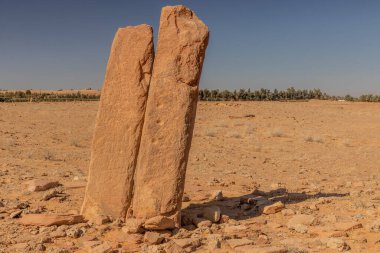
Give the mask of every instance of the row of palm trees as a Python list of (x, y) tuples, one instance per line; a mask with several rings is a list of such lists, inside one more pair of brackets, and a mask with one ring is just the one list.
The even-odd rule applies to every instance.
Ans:
[(252, 91), (251, 89), (243, 89), (231, 91), (227, 90), (221, 90), (217, 89), (213, 90), (204, 89), (199, 91), (199, 99), (203, 101), (274, 101), (297, 100), (305, 100), (314, 99), (329, 100), (333, 100), (342, 99), (339, 97), (331, 96), (323, 92), (319, 89), (312, 89), (308, 90), (306, 89), (295, 89), (294, 87), (290, 87), (285, 90), (280, 90), (274, 89), (273, 91), (268, 89), (261, 88), (261, 89)]
[(290, 87), (285, 90), (276, 90), (278, 89), (271, 90), (262, 88), (257, 90), (245, 89), (236, 90), (232, 91), (226, 90), (221, 90), (217, 89), (213, 90), (204, 89), (199, 91), (199, 99), (202, 101), (281, 101), (304, 100), (316, 99), (321, 100), (344, 100), (348, 101), (369, 102), (380, 102), (380, 95), (376, 95), (370, 94), (362, 95), (358, 97), (354, 97), (350, 95), (342, 96), (333, 96), (321, 91), (320, 89), (295, 89), (294, 87)]

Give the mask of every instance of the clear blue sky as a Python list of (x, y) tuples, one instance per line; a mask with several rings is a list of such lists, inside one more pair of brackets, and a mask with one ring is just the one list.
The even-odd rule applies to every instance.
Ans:
[(380, 93), (380, 1), (376, 0), (210, 0), (175, 1), (143, 0), (130, 1), (48, 0), (0, 0), (0, 89), (47, 89), (100, 87), (103, 81), (104, 73), (111, 43), (115, 32), (118, 27), (143, 23), (152, 24), (157, 36), (160, 8), (166, 5), (183, 4), (193, 9), (197, 14), (210, 28), (211, 36), (201, 81), (201, 88), (237, 89), (242, 88), (286, 88), (292, 85), (299, 88), (311, 88), (316, 87), (336, 95), (371, 93)]

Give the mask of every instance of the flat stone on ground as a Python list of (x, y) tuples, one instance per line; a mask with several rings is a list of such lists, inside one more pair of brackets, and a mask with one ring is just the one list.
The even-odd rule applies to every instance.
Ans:
[(74, 215), (54, 214), (24, 214), (19, 220), (19, 224), (30, 226), (28, 225), (41, 226), (49, 226), (58, 225), (56, 226), (65, 225), (71, 225), (84, 222), (85, 221), (83, 216), (81, 215)]

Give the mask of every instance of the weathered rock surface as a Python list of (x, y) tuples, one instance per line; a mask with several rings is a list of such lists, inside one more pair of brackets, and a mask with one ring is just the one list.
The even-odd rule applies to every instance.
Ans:
[(278, 202), (277, 202), (271, 205), (267, 206), (264, 207), (263, 212), (265, 214), (274, 214), (281, 211), (281, 210), (285, 208), (285, 205), (280, 201)]
[(161, 15), (157, 50), (154, 63), (154, 69), (151, 81), (139, 154), (136, 172), (133, 202), (129, 215), (139, 218), (147, 219), (160, 215), (171, 217), (175, 222), (175, 226), (180, 226), (180, 212), (185, 180), (185, 176), (194, 125), (198, 95), (198, 86), (208, 40), (208, 28), (191, 10), (183, 6), (176, 6), (172, 7), (163, 7)]
[(23, 225), (47, 226), (60, 225), (71, 225), (83, 222), (85, 221), (82, 215), (70, 215), (48, 214), (27, 214), (22, 216), (23, 217), (19, 219), (19, 222)]
[(182, 248), (182, 249), (189, 248), (189, 250), (190, 252), (195, 250), (197, 247), (201, 246), (201, 240), (198, 238), (184, 238), (182, 239), (173, 239), (173, 242)]
[(149, 230), (162, 230), (171, 229), (175, 228), (175, 224), (174, 220), (169, 217), (163, 216), (156, 216), (154, 217), (149, 219), (144, 222), (144, 228), (148, 229)]
[(164, 238), (160, 233), (156, 232), (147, 231), (144, 235), (144, 242), (149, 243), (147, 244), (153, 245), (160, 244), (164, 239)]
[(84, 202), (82, 208), (82, 214), (90, 219), (99, 215), (110, 216), (114, 218), (125, 218), (126, 212), (131, 202), (134, 176), (144, 117), (154, 54), (152, 28), (146, 24), (133, 27), (120, 28), (116, 34), (112, 46), (106, 72), (93, 140), (88, 181)]

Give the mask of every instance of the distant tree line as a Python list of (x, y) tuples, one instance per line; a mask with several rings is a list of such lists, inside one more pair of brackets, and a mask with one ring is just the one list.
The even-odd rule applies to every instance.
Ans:
[[(332, 96), (318, 89), (295, 89), (294, 87), (290, 87), (285, 90), (271, 90), (262, 88), (257, 90), (246, 89), (232, 90), (234, 91), (214, 89), (213, 90), (205, 89), (199, 90), (199, 99), (202, 101), (306, 101), (311, 99), (326, 100), (341, 100), (367, 102), (380, 102), (380, 95), (366, 94), (368, 95), (362, 95), (356, 98), (349, 95), (343, 96)], [(29, 90), (23, 91), (4, 91), (0, 90), (0, 102), (52, 102), (75, 101), (95, 101), (100, 99), (100, 92), (97, 94), (86, 94), (79, 91), (70, 93), (44, 92), (38, 92)]]
[(336, 97), (330, 96), (319, 89), (313, 89), (309, 90), (303, 89), (295, 89), (293, 86), (285, 90), (276, 90), (278, 89), (271, 90), (262, 88), (258, 90), (251, 91), (251, 89), (243, 89), (231, 91), (227, 90), (218, 90), (220, 89), (212, 90), (204, 89), (199, 91), (199, 96), (200, 100), (205, 101), (275, 101), (298, 100), (320, 99), (322, 100), (339, 99)]
[(285, 90), (276, 90), (278, 89), (271, 90), (262, 88), (257, 90), (246, 89), (232, 90), (234, 91), (226, 90), (221, 90), (217, 89), (213, 90), (204, 89), (199, 91), (199, 99), (202, 101), (306, 101), (311, 99), (326, 100), (344, 100), (348, 101), (371, 102), (380, 102), (380, 95), (362, 95), (357, 98), (350, 96), (352, 95), (340, 96), (333, 96), (321, 91), (320, 89), (295, 89), (294, 87), (290, 87)]
[(51, 102), (76, 101), (91, 101), (95, 100), (95, 101), (100, 99), (100, 94), (85, 94), (79, 91), (78, 92), (68, 93), (44, 92), (32, 92), (31, 90), (21, 91), (0, 91), (0, 102), (44, 102), (42, 101)]

